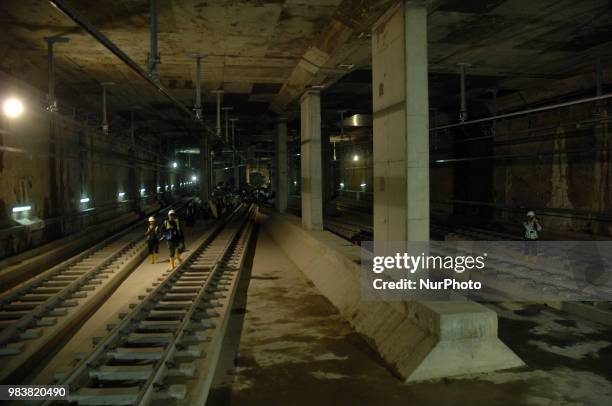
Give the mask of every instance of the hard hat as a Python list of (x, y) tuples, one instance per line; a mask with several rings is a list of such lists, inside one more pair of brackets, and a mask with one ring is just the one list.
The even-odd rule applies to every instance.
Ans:
[(155, 222), (155, 217), (151, 216), (152, 217), (149, 217), (148, 221), (151, 222)]
[(533, 211), (528, 211), (526, 215), (528, 216), (526, 217), (535, 217), (535, 212)]
[(170, 210), (168, 213), (168, 215), (172, 215), (177, 213), (173, 210)]

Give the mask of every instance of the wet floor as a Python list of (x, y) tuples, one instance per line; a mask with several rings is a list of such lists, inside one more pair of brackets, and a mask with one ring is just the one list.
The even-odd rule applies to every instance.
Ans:
[(235, 305), (226, 344), (207, 406), (237, 405), (397, 405), (612, 405), (612, 329), (579, 319), (543, 306), (502, 304), (491, 307), (498, 311), (500, 336), (529, 366), (519, 369), (459, 378), (404, 384), (388, 370), (383, 362), (351, 328), (266, 233), (259, 233), (257, 247), (251, 269), (245, 273), (239, 296)]

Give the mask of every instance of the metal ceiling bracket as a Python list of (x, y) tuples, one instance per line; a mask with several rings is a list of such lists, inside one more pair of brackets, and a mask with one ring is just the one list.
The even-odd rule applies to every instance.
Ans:
[(188, 55), (196, 59), (195, 81), (196, 99), (194, 108), (194, 112), (197, 120), (200, 121), (203, 119), (202, 103), (201, 96), (201, 61), (208, 55), (201, 53), (195, 53)]
[(216, 134), (220, 139), (222, 130), (221, 127), (221, 99), (222, 95), (224, 92), (224, 90), (214, 90), (210, 93), (216, 94)]
[(69, 42), (69, 38), (65, 37), (57, 36), (50, 37), (46, 37), (45, 39), (47, 43), (48, 51), (48, 85), (47, 106), (47, 110), (55, 113), (58, 109), (57, 101), (55, 97), (54, 67), (54, 59), (53, 48), (55, 43), (65, 43)]
[(159, 80), (157, 70), (157, 65), (161, 63), (161, 58), (158, 49), (157, 36), (158, 32), (157, 25), (157, 13), (156, 0), (150, 0), (150, 16), (151, 20), (150, 35), (150, 51), (147, 58), (148, 69), (148, 73), (151, 79), (158, 83)]
[(460, 122), (465, 122), (468, 116), (467, 112), (466, 93), (466, 85), (465, 81), (466, 75), (466, 68), (473, 66), (468, 63), (458, 63), (457, 65), (460, 70), (460, 82), (461, 96), (460, 117)]
[(102, 90), (102, 117), (101, 128), (104, 133), (108, 135), (110, 131), (110, 129), (107, 117), (107, 87), (115, 84), (112, 82), (101, 82)]
[(222, 110), (225, 111), (225, 141), (226, 145), (229, 145), (229, 111), (230, 111), (234, 108), (230, 107), (222, 107)]

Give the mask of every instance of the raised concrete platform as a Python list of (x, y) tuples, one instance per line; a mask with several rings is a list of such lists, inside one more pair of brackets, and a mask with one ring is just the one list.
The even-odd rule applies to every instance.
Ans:
[(360, 248), (326, 231), (311, 232), (303, 229), (297, 217), (285, 214), (269, 213), (269, 217), (264, 224), (264, 229), (314, 284), (317, 288), (339, 311), (357, 332), (361, 334), (399, 376), (406, 381), (415, 381), (507, 369), (523, 366), (523, 361), (498, 339), (497, 313), (477, 303), (470, 302), (365, 302), (360, 300)]

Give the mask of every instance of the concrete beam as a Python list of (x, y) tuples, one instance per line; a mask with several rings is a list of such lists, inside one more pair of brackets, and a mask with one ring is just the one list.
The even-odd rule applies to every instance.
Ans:
[(272, 102), (270, 107), (272, 111), (279, 113), (283, 112), (288, 105), (299, 97), (307, 86), (314, 84), (313, 81), (319, 72), (325, 65), (336, 51), (348, 41), (353, 32), (352, 29), (340, 21), (333, 20), (322, 32), (317, 42), (312, 46), (308, 48)]

